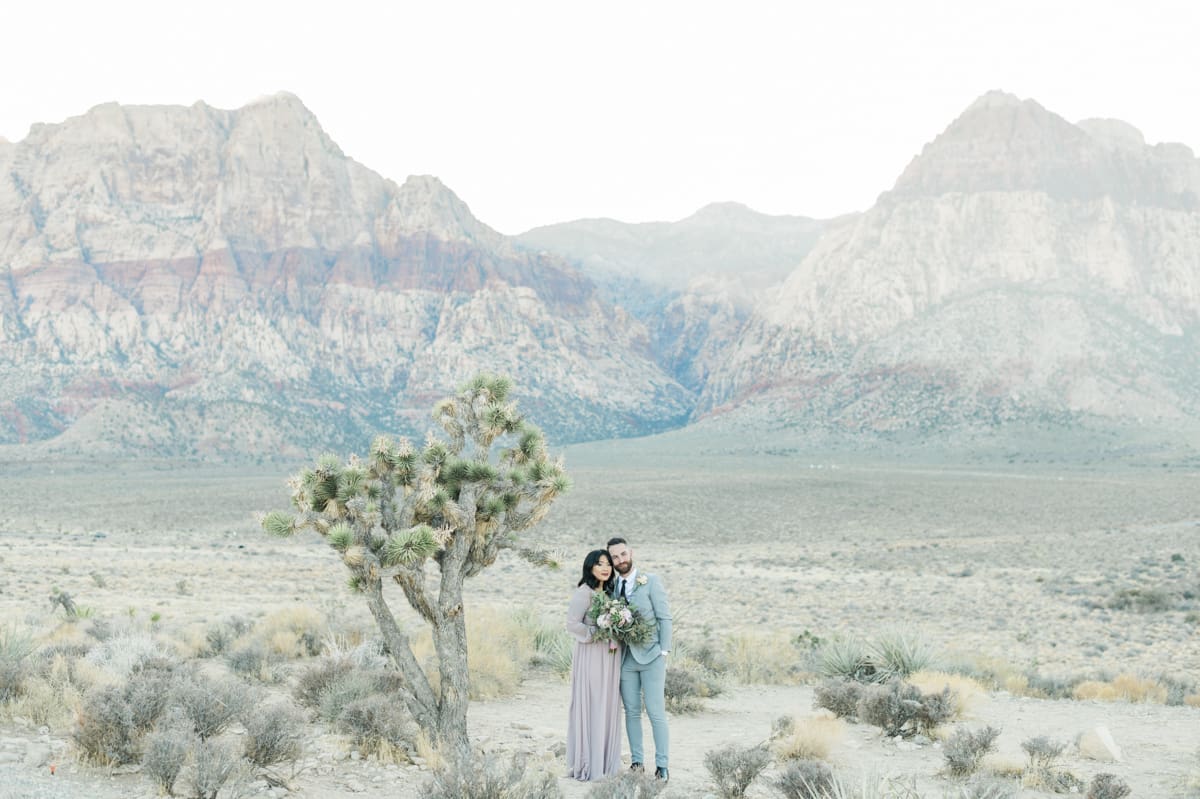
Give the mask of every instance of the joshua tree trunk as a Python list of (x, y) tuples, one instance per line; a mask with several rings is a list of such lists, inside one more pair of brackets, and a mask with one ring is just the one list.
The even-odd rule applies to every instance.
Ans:
[[(405, 683), (399, 694), (415, 721), (452, 763), (464, 763), (470, 755), (467, 720), (470, 687), (463, 582), (493, 563), (501, 549), (512, 548), (537, 565), (558, 565), (544, 551), (517, 546), (516, 533), (541, 521), (553, 500), (570, 487), (560, 462), (550, 463), (541, 431), (523, 421), (507, 398), (511, 385), (503, 377), (479, 376), (435, 407), (434, 417), (448, 434), (449, 442), (431, 437), (421, 451), (408, 442), (377, 438), (367, 459), (326, 457), (291, 480), (296, 515), (275, 511), (263, 517), (263, 526), (272, 535), (287, 536), (309, 526), (322, 535), (351, 571), (351, 587), (364, 595), (391, 658)], [(436, 691), (413, 653), (408, 636), (397, 622), (382, 592), (385, 578), (398, 583), (408, 603), (431, 629), (440, 677)], [(441, 572), (436, 592), (426, 587), (426, 564), (432, 559)], [(492, 445), (505, 436), (514, 444), (492, 457)]]

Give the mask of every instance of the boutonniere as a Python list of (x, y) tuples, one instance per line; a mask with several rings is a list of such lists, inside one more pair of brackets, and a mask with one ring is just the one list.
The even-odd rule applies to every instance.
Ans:
[(644, 586), (648, 583), (648, 578), (643, 575), (639, 575), (635, 581), (636, 585), (640, 586)]

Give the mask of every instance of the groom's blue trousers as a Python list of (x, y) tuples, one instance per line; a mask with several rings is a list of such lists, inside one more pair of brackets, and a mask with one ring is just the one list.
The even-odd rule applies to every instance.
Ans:
[(669, 736), (665, 705), (665, 691), (666, 657), (659, 656), (648, 664), (640, 664), (627, 651), (622, 662), (620, 688), (625, 714), (626, 729), (630, 747), (631, 762), (644, 764), (642, 719), (643, 699), (646, 713), (650, 721), (655, 750), (655, 766), (667, 769), (669, 756)]

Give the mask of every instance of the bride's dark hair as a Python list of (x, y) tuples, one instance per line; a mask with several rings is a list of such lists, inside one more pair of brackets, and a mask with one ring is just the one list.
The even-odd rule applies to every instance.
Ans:
[[(582, 573), (582, 577), (576, 586), (581, 586), (587, 584), (589, 588), (594, 589), (600, 587), (600, 583), (592, 573), (593, 567), (599, 563), (601, 558), (605, 559), (611, 567), (611, 559), (607, 550), (601, 549), (597, 549), (588, 553), (583, 564)], [(611, 571), (609, 578), (603, 585), (603, 588), (606, 592), (610, 591), (613, 581), (613, 574)]]

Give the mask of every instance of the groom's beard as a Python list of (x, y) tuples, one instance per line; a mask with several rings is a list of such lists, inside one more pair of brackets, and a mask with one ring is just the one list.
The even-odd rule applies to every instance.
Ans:
[(614, 567), (617, 573), (622, 576), (627, 575), (632, 569), (632, 563), (630, 562), (624, 566), (624, 568), (618, 566)]

